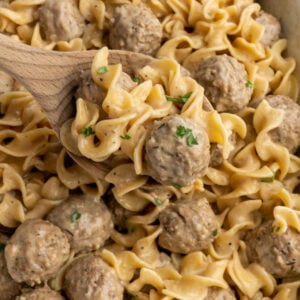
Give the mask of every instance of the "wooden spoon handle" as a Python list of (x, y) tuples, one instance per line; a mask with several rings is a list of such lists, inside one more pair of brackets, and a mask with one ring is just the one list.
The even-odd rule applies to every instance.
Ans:
[[(5, 71), (20, 82), (34, 97), (40, 104), (47, 116), (52, 127), (59, 137), (60, 128), (68, 119), (74, 116), (75, 103), (73, 101), (74, 88), (78, 85), (79, 75), (82, 71), (90, 70), (92, 61), (96, 53), (96, 50), (68, 52), (49, 51), (32, 47), (15, 40), (0, 33), (0, 69)], [(110, 50), (109, 55), (109, 64), (116, 64), (121, 63), (125, 72), (131, 75), (154, 59), (142, 54), (124, 51), (114, 50)], [(80, 165), (86, 170), (99, 178), (103, 178), (110, 168), (102, 163), (97, 163), (69, 152), (69, 155)]]
[(58, 85), (64, 87), (66, 81), (71, 81), (69, 76), (74, 77), (78, 69), (87, 65), (90, 67), (91, 59), (95, 54), (95, 51), (81, 51), (79, 59), (78, 52), (67, 52), (49, 51), (29, 46), (4, 35), (0, 33), (0, 65), (3, 70), (21, 82), (24, 86), (29, 88), (30, 92), (35, 92), (36, 89), (38, 94), (41, 89), (41, 86), (43, 82), (47, 82), (47, 86), (42, 86), (45, 90), (44, 93), (53, 91), (49, 86), (53, 85), (56, 91)]

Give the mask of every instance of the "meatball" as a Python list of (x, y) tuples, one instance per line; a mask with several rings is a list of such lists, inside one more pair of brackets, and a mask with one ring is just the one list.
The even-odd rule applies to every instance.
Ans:
[(54, 0), (46, 0), (39, 10), (38, 15), (41, 28), (45, 35), (46, 39), (53, 42), (62, 41), (67, 41), (77, 37), (80, 37), (83, 33), (85, 25), (84, 18), (80, 13), (78, 9), (74, 0), (62, 0), (58, 1)]
[(263, 11), (260, 11), (258, 15), (255, 18), (256, 21), (264, 26), (264, 31), (260, 41), (265, 47), (271, 47), (275, 42), (279, 40), (280, 36), (281, 28), (281, 26), (278, 20), (272, 15)]
[(205, 95), (218, 112), (232, 112), (234, 113), (245, 108), (251, 99), (252, 89), (246, 85), (248, 77), (244, 65), (240, 63), (233, 57), (223, 54), (225, 55), (210, 56), (205, 58), (191, 66), (187, 66), (190, 70), (192, 77), (202, 85), (205, 91)]
[[(218, 167), (224, 162), (223, 151), (223, 147), (221, 144), (213, 143), (211, 145), (210, 151), (210, 155), (211, 157), (209, 166), (214, 168)], [(232, 132), (229, 137), (229, 142), (233, 145), (235, 145), (236, 145), (237, 141), (237, 134), (234, 132)], [(234, 146), (232, 148), (233, 150)]]
[[(96, 84), (93, 80), (90, 74), (90, 72), (86, 73), (82, 73), (80, 76), (80, 80), (78, 88), (75, 93), (76, 98), (82, 98), (86, 100), (88, 100), (97, 104), (101, 106), (104, 99), (106, 95), (106, 91)], [(130, 92), (136, 85), (136, 83), (132, 80), (130, 76), (124, 72), (123, 71), (117, 83), (120, 87)]]
[(287, 96), (279, 95), (270, 95), (265, 98), (272, 107), (276, 109), (282, 109), (285, 113), (283, 121), (280, 126), (274, 129), (269, 133), (273, 141), (282, 145), (286, 147), (291, 153), (295, 152), (300, 144), (300, 122), (299, 124), (300, 116), (300, 106), (294, 101)]
[(95, 299), (100, 300), (123, 300), (123, 293), (124, 289), (113, 268), (106, 263), (99, 257), (89, 254), (91, 255), (82, 256), (71, 263), (66, 270), (64, 280), (64, 289), (69, 300), (91, 300)]
[(53, 277), (68, 258), (70, 253), (70, 246), (66, 235), (62, 232), (60, 228), (50, 223), (50, 222), (38, 219), (29, 219), (20, 225), (10, 239), (9, 239), (5, 248), (5, 256), (9, 273), (16, 282), (24, 282), (31, 286), (36, 284), (40, 284)]
[(95, 250), (101, 247), (110, 236), (113, 228), (113, 224), (111, 214), (101, 199), (93, 198), (94, 197), (79, 195), (81, 196), (72, 196), (67, 199), (51, 210), (47, 217), (49, 221), (62, 229), (69, 236), (71, 247), (75, 252)]
[(210, 159), (210, 146), (207, 133), (201, 125), (195, 121), (178, 115), (172, 115), (155, 122), (152, 130), (145, 144), (145, 149), (146, 171), (157, 181), (165, 185), (174, 185), (185, 186), (193, 183), (195, 179), (204, 175), (208, 167)]
[(212, 287), (208, 288), (208, 293), (204, 300), (235, 300), (237, 299), (234, 293), (231, 289), (224, 289), (216, 287)]
[(127, 219), (136, 214), (133, 212), (128, 210), (119, 204), (115, 199), (113, 195), (109, 195), (109, 196), (106, 202), (109, 210), (111, 212), (112, 216), (113, 223), (117, 230), (122, 231), (126, 229), (127, 228), (126, 221)]
[(247, 255), (250, 262), (256, 262), (265, 268), (267, 272), (278, 278), (282, 278), (297, 275), (300, 273), (300, 235), (296, 230), (289, 228), (283, 233), (277, 233), (275, 228), (272, 225), (272, 219), (262, 224), (258, 227), (248, 233), (245, 238)]
[(0, 72), (0, 94), (11, 91), (13, 88), (14, 82), (13, 78), (8, 75), (5, 73), (1, 71)]
[(1, 246), (0, 253), (0, 299), (13, 300), (20, 292), (21, 285), (13, 280), (9, 274), (8, 272), (4, 254), (4, 248), (7, 242), (8, 238), (0, 233), (0, 248)]
[(119, 49), (143, 53), (154, 56), (160, 46), (162, 38), (162, 26), (150, 8), (141, 3), (142, 4), (129, 4), (120, 6), (116, 8), (112, 20), (109, 37), (109, 44), (112, 49)]
[(59, 300), (63, 300), (65, 299), (62, 295), (57, 292), (46, 287), (40, 287), (42, 288), (37, 288), (32, 290), (26, 291), (16, 298), (16, 300)]
[(184, 200), (180, 200), (170, 205), (160, 213), (159, 220), (163, 230), (159, 238), (159, 244), (160, 246), (173, 252), (187, 254), (190, 252), (204, 250), (202, 249), (207, 249), (214, 239), (217, 234), (219, 226), (215, 215), (207, 200), (204, 198), (196, 198), (198, 199)]
[(80, 79), (78, 89), (76, 90), (75, 97), (78, 98), (83, 98), (84, 100), (88, 100), (95, 103), (99, 105), (101, 105), (106, 95), (106, 92), (94, 82), (90, 74), (90, 71), (80, 74)]

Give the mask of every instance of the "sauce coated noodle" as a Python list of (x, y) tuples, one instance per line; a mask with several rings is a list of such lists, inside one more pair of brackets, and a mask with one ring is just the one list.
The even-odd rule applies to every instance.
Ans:
[[(31, 95), (9, 77), (1, 73), (0, 96), (0, 156), (1, 184), (0, 223), (4, 228), (16, 228), (27, 219), (43, 218), (55, 207), (74, 194), (83, 194), (104, 199), (108, 207), (111, 199), (120, 206), (125, 216), (123, 223), (116, 223), (109, 240), (93, 253), (112, 266), (125, 289), (124, 298), (133, 299), (169, 300), (174, 299), (213, 299), (222, 293), (230, 299), (296, 299), (300, 282), (298, 253), (291, 254), (296, 266), (289, 269), (289, 277), (271, 272), (264, 257), (270, 250), (249, 254), (253, 246), (247, 242), (255, 230), (270, 221), (273, 240), (266, 239), (266, 243), (276, 243), (276, 239), (291, 230), (295, 235), (295, 251), (300, 251), (300, 198), (296, 190), (299, 183), (300, 160), (280, 138), (282, 134), (273, 135), (275, 129), (285, 122), (285, 108), (283, 104), (276, 108), (267, 100), (270, 95), (296, 102), (298, 95), (298, 85), (294, 76), (295, 59), (283, 57), (288, 41), (279, 37), (269, 44), (263, 38), (268, 24), (260, 23), (261, 7), (251, 0), (159, 1), (120, 1), (80, 0), (75, 3), (84, 23), (81, 33), (71, 32), (67, 40), (54, 40), (47, 35), (38, 12), (46, 4), (44, 0), (17, 0), (13, 1), (0, 1), (0, 32), (33, 46), (51, 50), (70, 51), (100, 49), (94, 59), (90, 75), (101, 99), (85, 99), (82, 93), (76, 102), (77, 114), (69, 125), (73, 139), (72, 147), (82, 155), (96, 161), (106, 161), (112, 168), (103, 180), (88, 173), (70, 159), (49, 125), (45, 116)], [(145, 150), (155, 122), (174, 115), (190, 120), (205, 130), (210, 146), (210, 162), (201, 176), (194, 176), (189, 184), (165, 184), (164, 178), (154, 175)], [(109, 32), (118, 22), (112, 17), (115, 11), (129, 4), (148, 6), (160, 22), (162, 30), (161, 43), (155, 54), (158, 59), (134, 74), (135, 78), (128, 85), (121, 65), (108, 65)], [(163, 212), (176, 204), (206, 198), (215, 215), (216, 227), (212, 229), (209, 244), (205, 249), (191, 248), (185, 252), (166, 249), (161, 242), (163, 231)], [(250, 96), (245, 106), (237, 111), (213, 110), (207, 106), (207, 89), (181, 69), (181, 64), (197, 78), (194, 66), (209, 57), (232, 57), (242, 64), (246, 75), (242, 87), (238, 87), (238, 95), (244, 88)], [(71, 252), (69, 259), (48, 283), (51, 288), (59, 291), (63, 289), (64, 271), (77, 255)], [(194, 129), (183, 127), (189, 131), (181, 134), (190, 148), (200, 146)], [(278, 248), (279, 253), (287, 250)]]

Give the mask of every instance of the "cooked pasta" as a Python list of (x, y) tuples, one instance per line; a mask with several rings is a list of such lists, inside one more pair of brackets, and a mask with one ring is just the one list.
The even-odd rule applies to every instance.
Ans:
[[(42, 219), (44, 226), (56, 218), (49, 218), (49, 212), (84, 194), (86, 199), (69, 208), (73, 212), (67, 222), (55, 224), (70, 241), (75, 236), (92, 234), (87, 220), (100, 223), (86, 203), (102, 199), (110, 212), (113, 229), (103, 228), (111, 231), (109, 239), (89, 248), (88, 253), (71, 248), (55, 274), (44, 279), (45, 293), (54, 289), (62, 299), (82, 299), (199, 300), (218, 299), (298, 299), (300, 282), (300, 201), (299, 190), (300, 159), (297, 154), (300, 139), (298, 95), (298, 83), (293, 73), (296, 66), (295, 59), (284, 55), (289, 42), (279, 36), (280, 26), (277, 20), (263, 11), (260, 5), (252, 0), (110, 0), (61, 0), (0, 0), (0, 32), (27, 44), (48, 50), (71, 51), (98, 50), (93, 60), (90, 73), (82, 80), (89, 91), (77, 89), (76, 98), (76, 115), (64, 124), (61, 139), (67, 150), (61, 144), (36, 101), (21, 85), (4, 73), (0, 72), (0, 232), (10, 237), (4, 244), (0, 234), (0, 252), (4, 249), (11, 281), (16, 279), (15, 273), (18, 266), (12, 271), (11, 250), (23, 225), (34, 219)], [(130, 74), (119, 64), (108, 64), (109, 49), (115, 46), (115, 37), (123, 50), (136, 49), (154, 53), (155, 60)], [(68, 156), (68, 151), (105, 164), (109, 169), (104, 178), (98, 178), (80, 167)], [(23, 245), (25, 253), (44, 247), (47, 239), (41, 241), (37, 235), (37, 240)], [(17, 299), (24, 292), (14, 285), (12, 292), (0, 287), (5, 299)], [(87, 258), (95, 261), (72, 279), (69, 270), (75, 269)], [(39, 295), (39, 280), (18, 280)], [(111, 274), (111, 282), (106, 282), (105, 272)], [(81, 296), (85, 288), (93, 296)], [(75, 294), (67, 282), (75, 283)], [(108, 270), (99, 271), (104, 263)], [(27, 261), (35, 260), (26, 254)], [(47, 17), (42, 15), (46, 6)], [(102, 279), (95, 278), (97, 271)], [(97, 284), (89, 286), (94, 279)]]

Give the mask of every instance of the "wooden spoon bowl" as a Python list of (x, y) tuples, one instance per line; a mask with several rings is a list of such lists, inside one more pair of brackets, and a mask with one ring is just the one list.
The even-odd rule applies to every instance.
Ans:
[[(4, 35), (0, 33), (0, 68), (8, 74), (20, 82), (33, 96), (39, 103), (47, 117), (51, 126), (60, 139), (60, 129), (64, 123), (75, 115), (75, 105), (74, 92), (79, 83), (81, 73), (90, 70), (93, 58), (97, 50), (85, 51), (67, 52), (49, 51), (29, 46)], [(117, 50), (109, 50), (109, 64), (116, 64), (121, 63), (124, 71), (130, 75), (136, 73), (136, 71), (148, 64), (153, 58), (139, 53)], [(103, 163), (97, 163), (83, 157), (68, 152), (71, 157), (83, 168), (94, 175), (99, 178), (103, 178), (109, 170), (108, 166)]]

